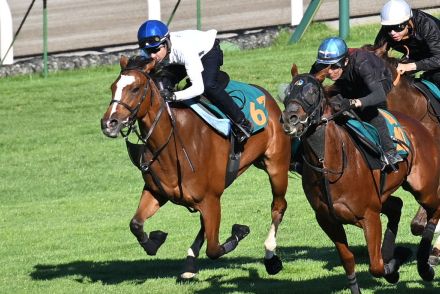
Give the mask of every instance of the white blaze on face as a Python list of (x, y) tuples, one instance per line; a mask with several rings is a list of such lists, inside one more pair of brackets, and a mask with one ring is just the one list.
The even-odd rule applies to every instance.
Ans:
[[(135, 80), (134, 76), (122, 75), (121, 76), (119, 80), (116, 85), (116, 89), (115, 94), (113, 100), (120, 101), (122, 97), (122, 93), (124, 88), (129, 85), (133, 83)], [(112, 109), (110, 115), (110, 116), (116, 112), (117, 103), (113, 103)]]

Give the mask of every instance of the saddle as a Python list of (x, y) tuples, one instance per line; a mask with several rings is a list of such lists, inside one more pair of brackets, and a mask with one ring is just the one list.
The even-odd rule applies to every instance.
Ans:
[(433, 83), (427, 80), (423, 79), (415, 79), (414, 82), (414, 87), (418, 89), (426, 98), (428, 102), (431, 106), (437, 119), (440, 121), (440, 89)]
[[(348, 119), (345, 123), (346, 128), (354, 140), (356, 145), (363, 155), (366, 161), (371, 169), (382, 169), (383, 165), (381, 158), (382, 154), (382, 150), (380, 140), (376, 128), (372, 125), (365, 122), (354, 119)], [(385, 119), (389, 133), (393, 141), (399, 155), (403, 158), (407, 158), (410, 144), (408, 137), (398, 121), (390, 112), (380, 109), (379, 112)]]

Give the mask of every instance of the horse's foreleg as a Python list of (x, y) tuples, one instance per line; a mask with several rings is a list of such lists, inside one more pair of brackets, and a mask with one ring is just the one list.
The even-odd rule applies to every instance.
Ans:
[(364, 232), (364, 236), (366, 240), (369, 255), (370, 263), (369, 270), (371, 274), (375, 277), (381, 277), (386, 274), (390, 274), (395, 271), (393, 267), (392, 271), (385, 268), (381, 253), (381, 225), (379, 213), (369, 211), (365, 214), (365, 218), (360, 221)]
[(272, 190), (273, 198), (271, 206), (271, 216), (272, 220), (268, 235), (264, 243), (265, 251), (264, 263), (267, 273), (274, 275), (281, 271), (282, 267), (282, 262), (275, 252), (277, 246), (276, 237), (279, 225), (282, 221), (285, 212), (287, 208), (287, 203), (285, 199), (285, 195), (287, 190), (287, 182), (288, 180), (287, 173), (279, 172), (278, 169), (271, 167), (270, 163), (266, 163), (267, 169), (269, 176)]
[(374, 211), (370, 211), (365, 214), (365, 218), (360, 221), (364, 231), (364, 235), (366, 240), (370, 259), (370, 263), (369, 272), (375, 277), (384, 277), (389, 283), (397, 283), (400, 277), (398, 271), (400, 267), (408, 258), (411, 254), (410, 252), (403, 250), (394, 254), (392, 259), (385, 263), (382, 257), (381, 250), (381, 222), (379, 213)]
[(282, 267), (282, 262), (280, 258), (275, 254), (276, 246), (276, 237), (279, 225), (281, 222), (285, 211), (287, 207), (287, 203), (285, 200), (284, 196), (275, 198), (272, 204), (272, 222), (269, 231), (268, 235), (264, 243), (265, 249), (265, 253), (264, 262), (266, 270), (270, 275), (274, 275), (281, 271)]
[(316, 218), (318, 223), (323, 230), (332, 241), (335, 245), (339, 255), (342, 265), (344, 269), (349, 282), (349, 287), (352, 294), (357, 294), (361, 293), (357, 280), (355, 270), (355, 261), (353, 253), (349, 249), (346, 234), (342, 224), (334, 222), (327, 214), (323, 214), (316, 212)]
[(388, 219), (387, 227), (384, 234), (384, 238), (382, 244), (382, 249), (381, 251), (384, 264), (390, 264), (386, 266), (394, 272), (384, 275), (384, 278), (390, 283), (397, 283), (400, 277), (399, 272), (396, 270), (396, 266), (399, 266), (407, 260), (412, 254), (411, 250), (408, 248), (398, 247), (396, 250), (395, 241), (398, 230), (398, 225), (400, 220), (403, 203), (401, 199), (393, 196), (390, 196), (385, 203), (383, 203), (382, 209), (382, 213), (386, 215)]
[(191, 279), (195, 276), (198, 271), (198, 269), (196, 263), (196, 258), (199, 256), (200, 250), (203, 245), (205, 237), (205, 232), (202, 215), (201, 217), (200, 215), (200, 220), (201, 226), (199, 231), (193, 243), (189, 249), (188, 250), (187, 257), (185, 261), (183, 271), (181, 275), (182, 280), (183, 279)]
[(216, 259), (230, 252), (235, 249), (240, 241), (249, 234), (249, 227), (244, 225), (234, 224), (232, 228), (231, 236), (223, 244), (219, 245), (219, 231), (221, 215), (221, 210), (219, 198), (206, 196), (204, 202), (199, 205), (199, 210), (202, 215), (205, 229), (205, 233), (207, 244), (206, 254), (211, 259)]
[(149, 236), (144, 230), (144, 224), (145, 220), (154, 215), (161, 206), (167, 202), (165, 200), (161, 202), (156, 199), (148, 190), (144, 190), (141, 196), (140, 200), (139, 205), (135, 214), (130, 222), (130, 229), (137, 239), (139, 243), (143, 248), (148, 255), (155, 255), (160, 246), (164, 243), (167, 236), (167, 233), (160, 231), (152, 231)]

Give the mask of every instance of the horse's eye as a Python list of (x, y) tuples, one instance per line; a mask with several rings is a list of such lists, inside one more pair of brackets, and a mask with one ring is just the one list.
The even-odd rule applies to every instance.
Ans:
[(137, 93), (139, 91), (139, 87), (135, 87), (137, 88), (134, 88), (130, 91), (133, 93)]

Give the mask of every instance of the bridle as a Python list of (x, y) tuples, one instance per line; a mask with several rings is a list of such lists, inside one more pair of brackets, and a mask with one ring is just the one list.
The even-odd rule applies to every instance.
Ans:
[[(290, 87), (287, 91), (287, 96), (285, 102), (285, 106), (291, 103), (296, 103), (300, 105), (308, 116), (304, 119), (296, 119), (295, 121), (287, 120), (290, 123), (295, 126), (299, 124), (303, 124), (303, 131), (298, 136), (303, 140), (310, 135), (309, 129), (313, 126), (313, 130), (317, 130), (320, 125), (325, 125), (330, 121), (341, 115), (342, 111), (337, 112), (328, 116), (323, 116), (324, 108), (326, 103), (326, 99), (324, 95), (324, 91), (319, 81), (312, 75), (303, 75), (312, 78), (312, 82), (318, 87), (319, 91), (316, 101), (310, 102), (306, 101), (303, 96), (297, 97), (296, 96), (292, 97), (291, 93), (293, 86), (300, 79), (292, 81)], [(334, 174), (341, 177), (347, 164), (344, 146), (342, 143), (342, 167), (340, 171), (334, 171), (327, 168), (315, 165), (308, 161), (303, 154), (303, 161), (314, 170), (323, 174)], [(321, 166), (324, 164), (324, 157), (317, 156)], [(283, 121), (287, 119), (285, 111), (283, 113)], [(320, 147), (315, 145), (313, 149), (317, 149)]]
[(150, 105), (152, 105), (154, 96), (151, 84), (153, 82), (151, 76), (138, 67), (123, 68), (120, 73), (121, 75), (125, 72), (133, 70), (140, 73), (145, 76), (146, 80), (143, 93), (141, 98), (135, 107), (131, 108), (128, 104), (119, 100), (111, 100), (110, 104), (115, 103), (120, 104), (130, 112), (128, 119), (124, 126), (126, 130), (121, 129), (120, 132), (127, 142), (128, 141), (128, 137), (132, 131), (136, 134), (138, 140), (147, 145), (149, 140), (157, 126), (166, 108), (170, 118), (171, 128), (166, 140), (161, 146), (154, 151), (151, 151), (150, 148), (145, 148), (153, 153), (149, 161), (142, 164), (141, 169), (144, 172), (151, 172), (150, 167), (169, 143), (173, 135), (176, 135), (182, 146), (182, 151), (183, 151), (192, 171), (194, 171), (194, 167), (183, 145), (183, 143), (179, 135), (176, 131), (175, 119), (167, 102), (163, 98), (159, 99), (160, 103), (160, 107), (147, 133), (143, 135), (139, 132), (135, 124), (138, 114), (140, 108), (145, 101), (148, 91), (150, 92)]
[[(156, 127), (166, 107), (166, 104), (163, 99), (159, 99), (160, 101), (160, 107), (147, 133), (148, 134), (143, 135), (139, 132), (135, 124), (137, 120), (139, 111), (147, 96), (148, 92), (150, 93), (150, 100), (152, 106), (154, 94), (150, 84), (152, 81), (151, 77), (145, 72), (137, 67), (131, 68), (125, 68), (121, 70), (120, 75), (126, 72), (133, 70), (142, 74), (146, 78), (146, 82), (144, 86), (143, 91), (141, 98), (134, 108), (131, 107), (126, 103), (122, 101), (114, 99), (110, 101), (110, 105), (116, 103), (122, 106), (129, 111), (130, 114), (127, 121), (124, 125), (125, 128), (120, 130), (122, 136), (127, 142), (129, 136), (131, 132), (135, 133), (139, 141), (143, 142), (146, 145), (148, 141)], [(142, 164), (142, 171), (147, 172), (150, 168), (151, 164), (155, 161), (161, 152), (168, 144), (174, 132), (174, 125), (173, 123), (170, 132), (165, 142), (156, 150), (152, 152), (152, 156), (150, 160), (146, 163)], [(146, 148), (149, 150), (151, 148)]]
[(299, 78), (291, 83), (286, 91), (286, 99), (284, 102), (286, 109), (288, 104), (295, 103), (299, 104), (303, 108), (307, 115), (307, 117), (302, 121), (298, 116), (294, 116), (293, 120), (288, 117), (286, 112), (284, 111), (282, 115), (282, 121), (285, 122), (287, 121), (291, 126), (303, 125), (303, 130), (299, 136), (306, 134), (309, 128), (314, 125), (319, 125), (323, 119), (321, 118), (325, 101), (324, 97), (324, 93), (322, 88), (319, 83), (314, 76), (310, 75), (306, 76), (312, 78), (319, 90), (319, 93), (316, 101), (311, 102), (304, 99), (299, 98), (295, 96), (292, 98), (292, 91), (294, 90), (294, 86), (298, 84), (301, 86), (304, 81)]

